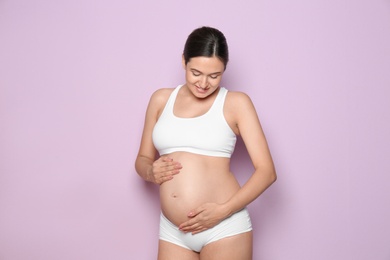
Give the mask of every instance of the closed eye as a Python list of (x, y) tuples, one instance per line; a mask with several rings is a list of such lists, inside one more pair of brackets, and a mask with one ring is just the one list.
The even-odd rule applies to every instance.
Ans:
[[(197, 77), (202, 75), (203, 73), (195, 69), (191, 69), (191, 74), (192, 72), (193, 76)], [(223, 73), (217, 72), (213, 73), (212, 73), (207, 76), (210, 77), (212, 79), (216, 79)]]

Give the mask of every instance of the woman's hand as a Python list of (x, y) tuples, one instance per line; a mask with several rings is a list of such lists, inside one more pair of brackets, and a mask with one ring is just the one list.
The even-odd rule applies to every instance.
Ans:
[(165, 182), (173, 179), (173, 176), (179, 173), (182, 167), (180, 163), (175, 161), (171, 158), (167, 156), (161, 156), (159, 159), (153, 162), (152, 166), (151, 181), (155, 183), (160, 185)]
[(228, 216), (228, 215), (225, 209), (222, 205), (215, 203), (205, 203), (199, 207), (189, 212), (188, 217), (191, 219), (181, 224), (179, 227), (180, 230), (186, 233), (190, 232), (193, 234), (199, 233), (213, 227), (219, 223)]

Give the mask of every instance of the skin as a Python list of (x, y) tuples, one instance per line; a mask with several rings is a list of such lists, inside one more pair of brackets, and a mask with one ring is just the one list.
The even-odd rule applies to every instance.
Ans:
[[(261, 125), (252, 102), (246, 94), (239, 92), (228, 92), (223, 110), (226, 121), (235, 134), (241, 136), (255, 169), (248, 181), (241, 187), (229, 169), (230, 159), (226, 158), (207, 156), (181, 152), (176, 152), (158, 157), (152, 141), (152, 131), (173, 89), (159, 89), (152, 96), (147, 109), (143, 134), (139, 151), (135, 164), (138, 174), (145, 180), (160, 185), (160, 199), (163, 214), (182, 231), (194, 234), (201, 232), (215, 226), (224, 219), (245, 207), (266, 190), (276, 179), (275, 169)], [(220, 89), (220, 84), (225, 68), (222, 62), (216, 57), (194, 57), (187, 64), (183, 61), (186, 78), (186, 83), (179, 91), (174, 107), (175, 117), (190, 118), (203, 115), (210, 109)], [(252, 231), (219, 240), (206, 245), (199, 254), (164, 241), (159, 242), (159, 259), (252, 259)]]

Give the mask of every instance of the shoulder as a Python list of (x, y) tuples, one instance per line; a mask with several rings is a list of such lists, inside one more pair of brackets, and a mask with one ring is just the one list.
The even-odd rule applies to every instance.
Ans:
[(170, 96), (174, 89), (175, 88), (162, 88), (157, 90), (151, 95), (148, 106), (148, 111), (158, 117), (161, 113), (165, 106)]
[(253, 105), (251, 98), (245, 93), (244, 92), (232, 91), (228, 91), (227, 93), (225, 102), (227, 107), (229, 107), (237, 109), (243, 109), (248, 108), (248, 106), (252, 107)]
[(236, 120), (240, 120), (243, 116), (247, 117), (251, 114), (256, 114), (256, 110), (254, 105), (249, 95), (243, 92), (229, 91), (227, 94), (225, 101), (225, 111), (226, 111), (235, 117)]
[(250, 99), (248, 95), (246, 93), (238, 91), (232, 91), (228, 90), (227, 94), (227, 98), (234, 99), (238, 99), (242, 100), (246, 99)]
[(151, 95), (151, 96), (150, 100), (154, 102), (160, 103), (161, 102), (166, 103), (166, 102), (171, 94), (173, 92), (174, 88), (161, 88), (157, 90)]
[(246, 93), (233, 91), (228, 91), (226, 96), (224, 108), (224, 114), (226, 119), (228, 123), (236, 134), (239, 135), (241, 134), (241, 128), (243, 128), (243, 119), (249, 120), (253, 120), (256, 114), (254, 107), (250, 98)]
[(149, 106), (158, 107), (165, 106), (165, 105), (174, 89), (175, 88), (162, 88), (157, 90), (150, 96)]

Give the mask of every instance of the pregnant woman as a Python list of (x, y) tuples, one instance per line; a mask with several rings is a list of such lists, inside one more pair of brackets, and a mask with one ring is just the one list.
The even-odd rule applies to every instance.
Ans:
[[(228, 46), (223, 33), (212, 27), (202, 27), (195, 30), (188, 36), (183, 52), (182, 61), (185, 72), (185, 83), (175, 88), (159, 89), (152, 95), (147, 109), (144, 128), (138, 155), (135, 164), (137, 172), (144, 180), (152, 182), (160, 186), (160, 195), (161, 209), (158, 260), (233, 259), (241, 260), (252, 259), (252, 230), (251, 221), (246, 206), (266, 190), (276, 179), (275, 169), (263, 130), (251, 100), (245, 93), (229, 91), (220, 84), (228, 62)], [(254, 172), (245, 184), (241, 187), (230, 169), (230, 161), (238, 134), (242, 138), (254, 167)]]

